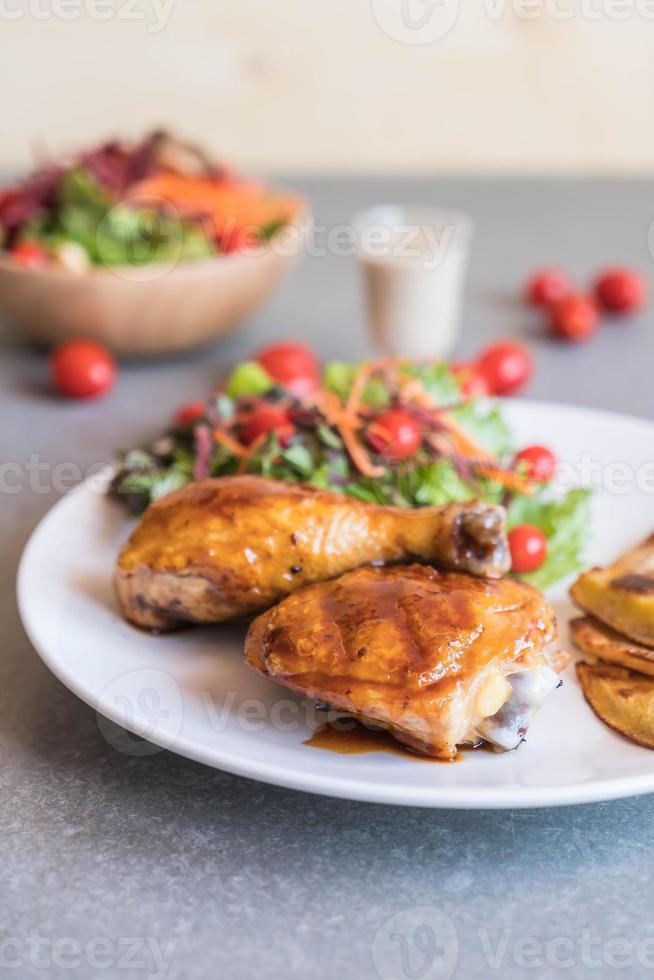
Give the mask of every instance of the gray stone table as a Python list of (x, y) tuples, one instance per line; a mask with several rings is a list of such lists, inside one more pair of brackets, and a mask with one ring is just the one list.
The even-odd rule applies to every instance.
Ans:
[[(28, 535), (57, 497), (48, 490), (1, 495), (0, 812), (0, 977), (139, 977), (299, 980), (436, 978), (642, 976), (654, 975), (654, 797), (552, 810), (504, 812), (442, 812), (358, 804), (290, 792), (207, 769), (167, 752), (137, 759), (116, 752), (102, 736), (93, 713), (48, 673), (27, 641), (18, 618), (14, 593), (15, 568)], [(361, 207), (379, 201), (429, 202), (460, 208), (474, 217), (477, 226), (459, 354), (468, 354), (493, 338), (509, 334), (531, 342), (539, 367), (527, 397), (552, 399), (653, 416), (654, 325), (651, 312), (628, 326), (608, 325), (591, 346), (571, 348), (546, 340), (537, 321), (516, 300), (516, 289), (532, 266), (555, 258), (584, 281), (599, 264), (616, 260), (635, 263), (654, 277), (646, 240), (654, 211), (654, 183), (645, 181), (360, 180), (303, 181), (319, 222), (333, 227)], [(226, 366), (258, 343), (285, 335), (306, 337), (324, 356), (360, 356), (367, 350), (356, 271), (350, 258), (314, 255), (242, 334), (222, 346), (165, 362), (125, 365), (113, 397), (93, 404), (65, 404), (48, 394), (43, 357), (16, 344), (8, 330), (2, 336), (0, 405), (1, 459), (25, 463), (32, 452), (45, 462), (73, 462), (82, 466), (110, 457), (114, 447), (150, 438), (174, 405), (204, 393)]]

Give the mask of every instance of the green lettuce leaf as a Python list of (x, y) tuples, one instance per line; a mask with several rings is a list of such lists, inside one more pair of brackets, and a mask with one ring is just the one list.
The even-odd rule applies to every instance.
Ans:
[(438, 405), (448, 406), (456, 402), (460, 397), (461, 393), (456, 379), (447, 362), (440, 361), (426, 364), (408, 364), (403, 368), (404, 373), (419, 380), (427, 393)]
[(501, 409), (499, 405), (490, 404), (483, 400), (474, 400), (469, 402), (452, 412), (452, 416), (466, 433), (477, 443), (490, 452), (501, 458), (511, 453), (512, 443), (511, 433), (501, 414)]
[(56, 218), (52, 227), (47, 230), (50, 246), (65, 241), (74, 241), (82, 245), (94, 264), (139, 266), (154, 262), (169, 262), (204, 257), (215, 253), (213, 247), (200, 227), (184, 222), (173, 216), (140, 210), (121, 203), (116, 204), (87, 171), (82, 168), (66, 173), (61, 184)]
[(546, 560), (539, 569), (522, 577), (540, 589), (545, 589), (562, 578), (578, 570), (582, 563), (582, 551), (589, 532), (591, 491), (586, 488), (573, 488), (563, 497), (544, 500), (541, 495), (527, 496), (515, 496), (510, 503), (507, 512), (507, 520), (509, 529), (522, 524), (530, 524), (539, 528), (548, 539), (548, 552)]
[[(336, 361), (326, 363), (324, 370), (324, 382), (327, 389), (337, 395), (341, 401), (345, 402), (350, 392), (354, 379), (364, 362), (352, 363)], [(383, 380), (377, 377), (373, 377), (369, 380), (364, 389), (363, 396), (363, 402), (373, 407), (381, 408), (390, 403), (390, 397)]]

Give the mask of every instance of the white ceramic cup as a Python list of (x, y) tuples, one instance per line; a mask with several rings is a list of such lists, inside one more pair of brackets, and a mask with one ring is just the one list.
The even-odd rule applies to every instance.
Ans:
[(473, 223), (463, 214), (425, 207), (390, 205), (378, 205), (358, 214), (353, 219), (357, 245), (357, 254), (363, 277), (368, 321), (373, 346), (382, 353), (394, 356), (421, 357), (442, 357), (451, 352), (457, 338), (464, 281), (473, 229)]

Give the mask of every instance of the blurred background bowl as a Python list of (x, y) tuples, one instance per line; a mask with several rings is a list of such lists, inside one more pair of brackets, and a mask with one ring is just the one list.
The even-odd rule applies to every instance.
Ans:
[(33, 270), (19, 265), (6, 253), (0, 255), (0, 306), (15, 322), (20, 331), (37, 344), (48, 347), (73, 338), (93, 339), (106, 345), (120, 357), (147, 357), (165, 355), (206, 344), (234, 332), (269, 299), (292, 269), (302, 249), (307, 208), (304, 202), (293, 224), (277, 232), (267, 243), (254, 250), (164, 265), (97, 267), (80, 274), (52, 266)]

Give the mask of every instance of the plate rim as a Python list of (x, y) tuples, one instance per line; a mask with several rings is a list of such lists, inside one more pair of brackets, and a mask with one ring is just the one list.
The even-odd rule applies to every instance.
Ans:
[[(654, 792), (654, 765), (651, 774), (640, 774), (553, 787), (511, 788), (500, 790), (467, 786), (452, 788), (445, 786), (410, 787), (382, 782), (357, 783), (354, 777), (345, 778), (291, 769), (284, 765), (274, 765), (221, 748), (219, 744), (207, 746), (179, 733), (171, 746), (163, 734), (147, 732), (148, 741), (168, 751), (210, 767), (272, 785), (328, 797), (378, 804), (438, 809), (490, 810), (556, 807), (614, 800)], [(31, 531), (20, 557), (16, 579), (16, 595), (20, 619), (29, 640), (40, 658), (55, 677), (94, 711), (136, 735), (145, 736), (138, 724), (129, 725), (112, 703), (94, 695), (50, 653), (33, 621), (28, 590), (32, 556), (47, 525), (56, 519), (60, 510), (70, 505), (72, 497), (88, 490), (88, 479), (70, 490), (52, 505)], [(524, 410), (569, 412), (591, 418), (641, 426), (653, 433), (654, 421), (638, 416), (601, 409), (533, 399), (504, 398), (499, 403)], [(93, 482), (113, 472), (113, 464), (107, 463), (106, 469), (93, 475)]]

